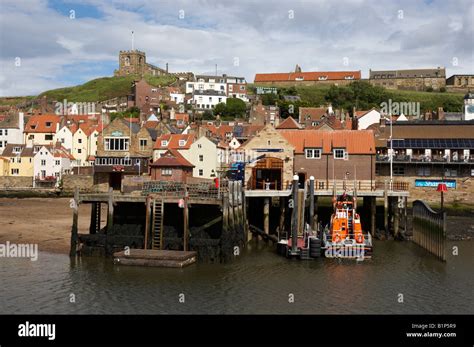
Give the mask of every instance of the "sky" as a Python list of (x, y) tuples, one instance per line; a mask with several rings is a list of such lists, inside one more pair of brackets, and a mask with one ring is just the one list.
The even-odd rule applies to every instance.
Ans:
[(446, 67), (448, 77), (453, 74), (474, 73), (474, 1), (470, 0), (316, 0), (312, 1), (278, 0), (115, 0), (104, 1), (82, 0), (0, 0), (0, 96), (36, 95), (45, 90), (80, 84), (97, 77), (112, 76), (118, 65), (118, 51), (132, 49), (132, 30), (134, 34), (134, 48), (147, 52), (147, 62), (163, 68), (168, 63), (170, 72), (215, 73), (216, 65), (219, 74), (243, 76), (252, 83), (256, 73), (293, 71), (297, 63), (305, 71), (361, 70), (363, 78), (368, 78), (369, 70)]

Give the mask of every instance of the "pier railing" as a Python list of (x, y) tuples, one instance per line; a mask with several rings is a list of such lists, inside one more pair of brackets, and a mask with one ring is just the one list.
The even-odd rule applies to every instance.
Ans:
[(441, 260), (446, 262), (446, 212), (436, 212), (429, 207), (424, 201), (418, 200), (413, 202), (413, 241), (417, 244), (430, 252)]
[(184, 197), (186, 193), (189, 198), (206, 199), (218, 199), (220, 193), (227, 191), (227, 181), (222, 181), (220, 187), (216, 186), (213, 182), (187, 183), (168, 181), (149, 181), (143, 183), (142, 195), (157, 194), (166, 197)]

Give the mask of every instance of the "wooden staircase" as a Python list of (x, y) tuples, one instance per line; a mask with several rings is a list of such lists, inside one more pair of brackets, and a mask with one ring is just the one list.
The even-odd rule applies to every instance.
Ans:
[(153, 200), (152, 215), (152, 250), (161, 250), (163, 247), (163, 218), (164, 204), (162, 200)]

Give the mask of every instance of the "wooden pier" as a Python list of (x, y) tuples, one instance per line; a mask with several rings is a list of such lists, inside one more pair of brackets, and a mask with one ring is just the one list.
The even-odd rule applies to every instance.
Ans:
[[(198, 251), (198, 257), (205, 256), (212, 262), (231, 259), (237, 246), (240, 250), (245, 246), (247, 238), (247, 229), (244, 192), (240, 181), (224, 181), (218, 188), (212, 180), (205, 180), (191, 183), (156, 181), (145, 182), (141, 190), (125, 194), (111, 190), (106, 193), (91, 193), (81, 194), (76, 190), (70, 207), (74, 207), (70, 255), (101, 255), (110, 256), (126, 248), (130, 249), (184, 251)], [(89, 233), (84, 235), (78, 231), (79, 204), (91, 204), (91, 213)], [(105, 226), (101, 225), (101, 213), (106, 213), (107, 217)]]

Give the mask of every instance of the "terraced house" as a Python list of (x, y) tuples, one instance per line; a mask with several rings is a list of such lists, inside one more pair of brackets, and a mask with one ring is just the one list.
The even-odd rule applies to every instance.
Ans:
[(30, 147), (37, 145), (48, 145), (53, 143), (55, 134), (59, 131), (60, 123), (61, 118), (54, 114), (46, 114), (42, 115), (34, 115), (30, 117), (25, 127), (24, 134), (25, 138), (24, 142)]

